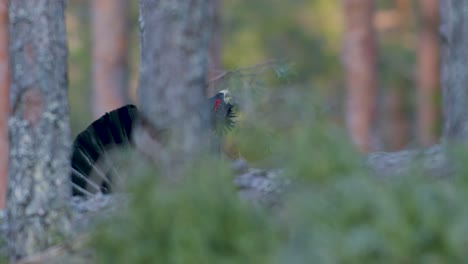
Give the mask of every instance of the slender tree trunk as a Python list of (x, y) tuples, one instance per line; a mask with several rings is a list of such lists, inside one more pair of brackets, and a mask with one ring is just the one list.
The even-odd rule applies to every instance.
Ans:
[(406, 111), (405, 110), (406, 106), (405, 101), (405, 94), (404, 90), (400, 87), (392, 87), (386, 95), (386, 111), (385, 115), (386, 124), (384, 124), (384, 130), (385, 136), (383, 137), (388, 139), (388, 145), (391, 151), (400, 150), (405, 148), (408, 143), (409, 125)]
[[(383, 118), (379, 117), (379, 122), (383, 128), (380, 132), (383, 134), (383, 138), (386, 144), (386, 148), (391, 151), (401, 150), (406, 147), (409, 142), (410, 130), (408, 107), (408, 100), (410, 89), (406, 89), (408, 85), (406, 81), (407, 77), (397, 71), (391, 71), (392, 76), (391, 81), (387, 82), (389, 86), (384, 92), (385, 93), (384, 97), (385, 103), (383, 111)], [(395, 6), (392, 12), (396, 14), (395, 19), (398, 21), (392, 31), (388, 33), (386, 37), (394, 43), (401, 43), (405, 41), (410, 30), (411, 24), (411, 0), (394, 0)]]
[(8, 158), (9, 154), (8, 133), (8, 120), (10, 112), (9, 94), (10, 82), (8, 47), (8, 5), (8, 0), (0, 0), (0, 208), (4, 208), (5, 202), (8, 178)]
[[(209, 50), (208, 76), (208, 80), (211, 80), (217, 76), (222, 71), (221, 62), (221, 12), (221, 0), (209, 0), (211, 9), (213, 14), (213, 19)], [(211, 96), (215, 93), (214, 88), (216, 83), (212, 82), (213, 83), (209, 83), (207, 94)]]
[(468, 51), (468, 1), (464, 0), (440, 0), (440, 10), (441, 20), (440, 31), (442, 39), (441, 44), (441, 74), (443, 94), (443, 119), (444, 117), (443, 137), (448, 140), (466, 142), (468, 139)]
[(418, 49), (418, 73), (417, 77), (418, 85), (418, 132), (420, 143), (425, 146), (428, 146), (435, 143), (438, 138), (437, 127), (440, 114), (438, 99), (440, 98), (439, 81), (439, 50), (438, 27), (438, 0), (419, 0), (422, 20), (419, 34)]
[(128, 101), (128, 53), (129, 31), (128, 19), (129, 17), (129, 0), (96, 0), (92, 2), (92, 29), (93, 43), (92, 47), (93, 61), (93, 96), (92, 100), (93, 104), (93, 117), (98, 118), (106, 112), (113, 110), (121, 106)]
[(402, 26), (406, 26), (405, 27), (409, 25), (411, 14), (411, 5), (413, 0), (395, 0), (395, 5), (400, 17), (402, 21)]
[[(172, 162), (172, 159), (176, 157), (182, 160), (197, 153), (207, 140), (205, 120), (200, 115), (207, 85), (206, 79), (207, 75), (208, 53), (211, 23), (212, 18), (209, 7), (209, 0), (139, 0), (140, 16), (140, 81), (138, 95), (143, 117), (156, 130), (169, 129), (170, 140), (167, 146), (171, 151), (171, 155), (163, 156), (163, 160)], [(165, 153), (153, 148), (152, 152)], [(143, 138), (135, 136), (138, 141)]]
[(367, 152), (371, 150), (371, 131), (374, 124), (374, 119), (376, 88), (376, 45), (375, 34), (373, 26), (374, 6), (374, 0), (343, 0), (344, 6), (345, 27), (343, 45), (343, 55), (346, 79), (347, 93), (346, 111), (347, 117), (347, 126), (353, 141), (361, 151)]
[(70, 231), (70, 215), (68, 205), (71, 191), (70, 180), (70, 142), (69, 111), (67, 93), (67, 53), (64, 17), (65, 0), (15, 0), (10, 2), (9, 12), (10, 24), (10, 51), (12, 76), (10, 102), (13, 110), (9, 124), (10, 144), (9, 184), (7, 199), (7, 216), (9, 227), (8, 239), (10, 258), (15, 260), (44, 249), (68, 235)]

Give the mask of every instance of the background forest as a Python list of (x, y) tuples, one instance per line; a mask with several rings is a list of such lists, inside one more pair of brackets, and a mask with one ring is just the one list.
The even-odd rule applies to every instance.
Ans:
[[(215, 55), (214, 68), (220, 71), (249, 67), (271, 61), (283, 62), (284, 66), (273, 69), (288, 75), (288, 84), (315, 91), (327, 107), (327, 114), (339, 124), (345, 127), (345, 99), (347, 94), (342, 61), (342, 44), (345, 25), (343, 14), (345, 8), (340, 1), (319, 0), (269, 1), (250, 1), (234, 0), (218, 2), (216, 11), (219, 21), (214, 32), (217, 43), (212, 52), (220, 54)], [(424, 89), (418, 82), (421, 77), (427, 79), (426, 83), (437, 77), (437, 66), (424, 71), (420, 77), (417, 59), (420, 41), (428, 42), (426, 38), (421, 40), (421, 33), (427, 26), (422, 18), (421, 5), (438, 6), (435, 1), (389, 0), (378, 0), (376, 4), (374, 23), (376, 34), (377, 47), (376, 62), (377, 87), (370, 87), (377, 90), (372, 99), (377, 106), (375, 118), (372, 122), (372, 150), (397, 150), (405, 147), (427, 145), (435, 142), (440, 133), (440, 125), (438, 80), (436, 90), (426, 111), (429, 116), (429, 128), (418, 129), (422, 109), (418, 109), (418, 88)], [(73, 136), (83, 129), (92, 119), (92, 55), (91, 8), (88, 1), (69, 0), (67, 11), (67, 24), (70, 54), (69, 58), (70, 74), (70, 99)], [(137, 1), (130, 1), (128, 13), (128, 50), (130, 99), (134, 102), (138, 75), (138, 12)], [(281, 86), (285, 84), (264, 73), (256, 81), (267, 82), (263, 87)], [(437, 46), (428, 51), (437, 58)], [(428, 24), (435, 31), (438, 25)], [(252, 90), (260, 88), (248, 87)]]

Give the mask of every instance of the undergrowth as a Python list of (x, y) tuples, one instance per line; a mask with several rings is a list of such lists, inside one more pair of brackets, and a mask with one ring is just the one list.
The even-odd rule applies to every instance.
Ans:
[(226, 161), (215, 158), (202, 159), (187, 172), (184, 180), (176, 183), (163, 180), (154, 170), (141, 166), (132, 172), (129, 182), (129, 190), (132, 196), (128, 212), (117, 215), (110, 221), (97, 226), (93, 242), (99, 263), (157, 263), (172, 264), (203, 263), (450, 263), (462, 263), (468, 258), (468, 186), (463, 174), (449, 180), (430, 180), (417, 172), (397, 179), (383, 181), (368, 173), (362, 162), (363, 157), (354, 150), (342, 128), (327, 119), (312, 90), (286, 86), (253, 96), (245, 91), (242, 78), (234, 77), (233, 81), (225, 80), (222, 84), (230, 88), (239, 101), (252, 101), (241, 109), (237, 126), (228, 136), (240, 154), (253, 164), (284, 169), (285, 176), (291, 178), (294, 186), (280, 208), (274, 211), (255, 208), (238, 198), (232, 182), (233, 176)]

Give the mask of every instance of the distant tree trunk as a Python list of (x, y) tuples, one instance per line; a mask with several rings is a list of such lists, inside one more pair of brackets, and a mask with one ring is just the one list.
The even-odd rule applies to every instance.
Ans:
[[(207, 85), (206, 79), (207, 75), (208, 53), (212, 17), (209, 8), (209, 0), (139, 0), (140, 18), (140, 79), (138, 95), (143, 116), (155, 130), (168, 129), (171, 138), (166, 147), (171, 150), (171, 155), (163, 156), (162, 160), (172, 162), (175, 157), (182, 160), (197, 153), (207, 140), (206, 129), (206, 121), (200, 115)], [(165, 152), (152, 149), (151, 151), (160, 155)], [(135, 136), (137, 141), (143, 138)], [(151, 130), (147, 126), (145, 131)], [(142, 144), (143, 148), (148, 144)]]
[(8, 133), (8, 120), (10, 112), (9, 94), (10, 82), (8, 47), (8, 0), (0, 0), (0, 208), (4, 208), (5, 202), (8, 178), (8, 158), (9, 154)]
[(93, 108), (93, 117), (98, 118), (105, 113), (121, 106), (128, 101), (128, 57), (129, 27), (128, 23), (129, 13), (129, 0), (96, 0), (92, 2), (92, 28), (93, 44), (92, 48), (93, 60), (93, 96), (92, 100)]
[(468, 48), (468, 1), (464, 0), (440, 0), (440, 10), (441, 20), (440, 31), (442, 39), (441, 44), (441, 73), (443, 93), (443, 115), (444, 121), (443, 134), (443, 138), (454, 141), (461, 141), (467, 144), (468, 138)]
[(10, 2), (9, 12), (10, 24), (10, 49), (12, 77), (10, 103), (12, 107), (12, 115), (9, 123), (10, 139), (10, 148), (9, 183), (7, 199), (7, 218), (9, 226), (8, 239), (10, 258), (15, 260), (42, 250), (68, 235), (70, 231), (70, 215), (68, 206), (71, 191), (70, 180), (70, 142), (69, 111), (67, 93), (67, 48), (64, 18), (65, 0), (15, 0)]
[(403, 26), (408, 26), (410, 19), (411, 14), (411, 10), (412, 0), (395, 0), (395, 5), (400, 18), (401, 18), (402, 22), (401, 22)]
[(367, 152), (371, 150), (371, 132), (374, 123), (374, 119), (376, 88), (376, 43), (373, 25), (374, 5), (374, 0), (344, 0), (344, 10), (345, 24), (343, 46), (343, 55), (346, 79), (347, 95), (346, 109), (347, 119), (347, 126), (353, 141), (361, 151)]
[[(403, 73), (399, 70), (393, 70), (388, 74), (391, 74), (391, 79), (386, 82), (388, 86), (384, 91), (384, 99), (383, 118), (379, 117), (378, 121), (382, 126), (383, 129), (379, 131), (382, 135), (386, 149), (393, 151), (400, 150), (406, 147), (409, 142), (410, 132), (410, 120), (408, 108), (408, 99), (411, 89), (407, 89), (408, 85), (407, 78), (412, 75)], [(402, 43), (407, 37), (410, 32), (411, 25), (411, 0), (394, 0), (395, 6), (392, 12), (396, 14), (395, 19), (398, 21), (392, 31), (386, 33), (386, 37), (393, 43)]]
[(438, 99), (440, 98), (439, 81), (439, 50), (438, 27), (438, 0), (420, 0), (421, 19), (422, 18), (418, 44), (418, 73), (417, 77), (418, 85), (418, 135), (420, 143), (425, 146), (428, 146), (435, 143), (438, 139), (437, 127), (440, 114)]
[(385, 97), (386, 101), (385, 106), (386, 113), (385, 124), (383, 124), (383, 128), (384, 138), (388, 139), (387, 145), (391, 151), (401, 150), (408, 144), (409, 126), (406, 110), (405, 112), (406, 105), (405, 100), (405, 94), (404, 90), (400, 87), (395, 86), (389, 89)]
[[(216, 77), (220, 73), (222, 69), (221, 64), (221, 28), (221, 5), (220, 0), (209, 0), (213, 15), (213, 22), (211, 28), (212, 28), (210, 41), (209, 52), (208, 75), (208, 80), (211, 80)], [(208, 95), (211, 95), (215, 93), (214, 88), (216, 83), (209, 83)]]

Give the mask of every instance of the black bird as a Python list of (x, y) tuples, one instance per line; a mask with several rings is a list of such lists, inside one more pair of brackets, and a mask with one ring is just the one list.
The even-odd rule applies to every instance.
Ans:
[[(73, 143), (72, 160), (72, 171), (71, 175), (73, 195), (91, 195), (98, 192), (107, 193), (111, 192), (112, 179), (111, 172), (113, 166), (106, 163), (106, 154), (113, 149), (132, 145), (132, 133), (134, 125), (139, 118), (139, 111), (135, 105), (126, 105), (105, 114), (90, 125), (83, 131), (77, 135)], [(221, 134), (234, 126), (235, 108), (230, 94), (227, 90), (223, 90), (207, 100), (207, 106), (203, 113), (208, 113), (210, 129), (217, 134)], [(99, 177), (99, 180), (91, 179), (91, 173), (93, 177)]]

